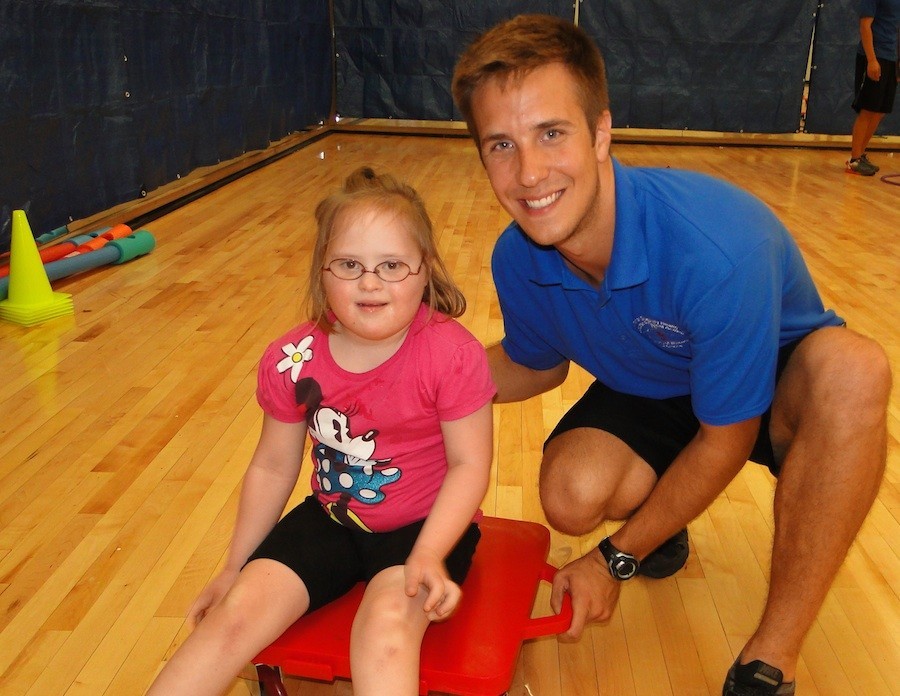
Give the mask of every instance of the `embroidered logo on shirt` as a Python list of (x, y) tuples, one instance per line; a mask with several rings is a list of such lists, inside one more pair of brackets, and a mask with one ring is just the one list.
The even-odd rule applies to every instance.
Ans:
[(304, 363), (313, 359), (313, 353), (311, 346), (313, 340), (313, 336), (307, 336), (295, 345), (289, 343), (281, 347), (281, 349), (287, 357), (277, 363), (276, 367), (279, 373), (283, 373), (290, 370), (290, 377), (293, 383), (297, 382)]
[(659, 347), (667, 349), (678, 348), (687, 344), (688, 340), (683, 329), (673, 324), (643, 316), (639, 316), (633, 320), (634, 328), (642, 335), (649, 339)]

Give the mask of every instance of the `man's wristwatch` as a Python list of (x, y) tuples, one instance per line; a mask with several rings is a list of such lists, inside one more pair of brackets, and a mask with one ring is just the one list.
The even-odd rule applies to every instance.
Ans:
[(620, 551), (613, 545), (608, 536), (598, 544), (598, 548), (605, 560), (612, 576), (617, 580), (624, 581), (634, 576), (638, 571), (640, 564), (638, 560), (630, 554)]

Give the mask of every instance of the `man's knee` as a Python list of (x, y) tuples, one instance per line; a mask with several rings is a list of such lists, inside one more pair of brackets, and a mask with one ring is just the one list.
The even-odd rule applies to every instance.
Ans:
[(866, 382), (871, 388), (871, 392), (879, 402), (887, 402), (890, 396), (892, 377), (891, 365), (887, 354), (883, 347), (873, 339), (857, 335), (859, 345), (855, 346), (852, 351), (855, 361), (854, 368), (861, 382)]
[(845, 432), (849, 427), (855, 430), (884, 426), (891, 386), (891, 370), (885, 350), (876, 341), (844, 328), (821, 329), (804, 340), (788, 364), (776, 391), (770, 430), (773, 441), (790, 440), (804, 425), (825, 428), (825, 432)]
[(832, 349), (823, 351), (816, 366), (819, 370), (818, 378), (814, 383), (813, 398), (822, 402), (825, 407), (842, 415), (852, 416), (848, 421), (863, 426), (875, 425), (884, 421), (891, 388), (891, 368), (885, 351), (876, 341), (858, 334), (845, 330)]
[(636, 456), (633, 451), (618, 439), (606, 433), (570, 431), (556, 438), (547, 445), (541, 467), (540, 492), (542, 507), (549, 523), (557, 530), (573, 535), (590, 533), (606, 519), (625, 520), (643, 503), (655, 484), (656, 477), (651, 468)]
[(590, 490), (576, 481), (562, 477), (548, 477), (541, 476), (540, 497), (543, 510), (548, 521), (553, 528), (564, 533), (577, 536), (593, 531), (607, 518), (606, 509), (608, 501), (608, 493), (598, 489)]

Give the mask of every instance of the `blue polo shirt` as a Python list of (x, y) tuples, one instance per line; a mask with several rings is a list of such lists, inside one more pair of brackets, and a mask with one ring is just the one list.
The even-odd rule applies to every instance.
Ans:
[(601, 285), (595, 288), (572, 273), (554, 247), (538, 246), (513, 222), (500, 236), (493, 253), (492, 268), (505, 325), (504, 347), (511, 360), (535, 369), (549, 369), (569, 359), (615, 390), (653, 398), (691, 395), (694, 412), (702, 422), (723, 426), (762, 414), (772, 402), (778, 348), (822, 326), (844, 324), (833, 311), (825, 310), (794, 240), (768, 207), (753, 196), (725, 182), (701, 174), (676, 170), (626, 167), (614, 160), (616, 223), (611, 262)]
[[(872, 17), (873, 46), (877, 57), (883, 60), (898, 61), (898, 26), (900, 26), (900, 0), (859, 0), (859, 18)], [(861, 41), (858, 46), (858, 53), (864, 54)]]

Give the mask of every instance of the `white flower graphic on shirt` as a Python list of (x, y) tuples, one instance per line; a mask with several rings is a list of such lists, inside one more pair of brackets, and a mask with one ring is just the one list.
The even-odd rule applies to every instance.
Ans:
[(290, 377), (292, 382), (296, 383), (302, 369), (303, 363), (311, 360), (313, 356), (313, 352), (310, 346), (313, 341), (313, 336), (307, 336), (295, 345), (290, 343), (285, 345), (281, 348), (287, 357), (278, 362), (276, 366), (279, 373), (283, 373), (290, 370)]

